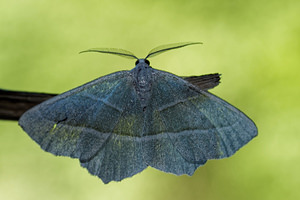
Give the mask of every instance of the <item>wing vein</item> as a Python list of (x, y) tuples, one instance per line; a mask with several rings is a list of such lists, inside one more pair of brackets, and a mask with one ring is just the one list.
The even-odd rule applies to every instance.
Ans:
[(106, 99), (98, 98), (97, 98), (92, 95), (84, 94), (86, 95), (81, 95), (83, 96), (91, 99), (96, 101), (100, 101), (106, 105), (120, 112), (122, 112), (122, 109), (121, 109), (116, 106), (112, 104), (108, 101)]

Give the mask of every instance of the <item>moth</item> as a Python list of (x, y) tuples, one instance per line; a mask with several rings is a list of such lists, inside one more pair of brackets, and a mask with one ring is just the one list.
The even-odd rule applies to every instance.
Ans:
[(151, 50), (145, 58), (139, 59), (132, 53), (123, 49), (105, 48), (91, 49), (82, 52), (95, 52), (119, 55), (136, 60), (135, 66), (132, 70), (120, 71), (104, 76), (52, 98), (32, 108), (23, 114), (19, 120), (19, 124), (28, 135), (44, 150), (58, 156), (66, 156), (79, 159), (81, 166), (87, 169), (92, 175), (96, 175), (105, 183), (112, 181), (120, 181), (138, 173), (150, 166), (162, 171), (179, 175), (192, 175), (198, 167), (204, 164), (211, 159), (219, 159), (229, 157), (257, 135), (257, 129), (253, 121), (236, 108), (207, 91), (219, 84), (219, 74), (213, 74), (201, 76), (180, 77), (168, 72), (155, 69), (150, 66), (149, 58), (170, 50), (199, 43), (188, 42), (160, 46)]

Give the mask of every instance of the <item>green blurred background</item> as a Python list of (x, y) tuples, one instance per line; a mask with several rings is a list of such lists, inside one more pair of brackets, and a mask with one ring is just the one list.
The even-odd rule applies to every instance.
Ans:
[(192, 46), (163, 54), (150, 60), (153, 67), (180, 75), (196, 75), (218, 72), (222, 74), (222, 83), (216, 88), (212, 92), (239, 108), (256, 122), (260, 135), (230, 158), (221, 160), (213, 160), (198, 169), (192, 177), (171, 175), (149, 168), (134, 177), (104, 185), (100, 179), (91, 175), (84, 169), (80, 167), (78, 160), (62, 157), (57, 157), (45, 152), (23, 132), (16, 122), (8, 121), (0, 121), (0, 199), (26, 199), (73, 199), (175, 199), (265, 199), (300, 199), (300, 130), (299, 126), (300, 106), (299, 78), (300, 68), (300, 45), (299, 0), (256, 0), (248, 1), (234, 0), (230, 1), (178, 0), (169, 1), (155, 0), (148, 1), (70, 0), (35, 1), (31, 0), (0, 0), (0, 88), (14, 90), (55, 93), (60, 93), (109, 73), (134, 67), (134, 61), (115, 56), (96, 54), (77, 54), (80, 51), (95, 47), (119, 47), (135, 52), (137, 56), (142, 57), (152, 48), (162, 44), (187, 41), (202, 41), (204, 45)]

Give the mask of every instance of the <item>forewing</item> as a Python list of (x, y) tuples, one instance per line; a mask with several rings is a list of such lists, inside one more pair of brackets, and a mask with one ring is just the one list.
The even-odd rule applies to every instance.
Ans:
[(32, 139), (36, 141), (43, 149), (56, 155), (68, 156), (79, 159), (83, 166), (87, 168), (91, 174), (97, 175), (106, 183), (112, 180), (118, 181), (142, 171), (147, 166), (140, 157), (141, 147), (140, 143), (133, 136), (142, 129), (142, 123), (140, 123), (143, 113), (139, 109), (135, 109), (139, 103), (132, 84), (131, 74), (125, 71), (119, 72), (103, 77), (65, 93), (57, 96), (35, 107), (28, 111), (20, 118), (19, 123)]
[[(159, 169), (176, 174), (192, 174), (190, 171), (205, 163), (209, 159), (216, 159), (230, 156), (257, 135), (257, 130), (255, 124), (246, 116), (240, 111), (219, 98), (205, 91), (203, 91), (180, 78), (165, 72), (161, 72), (156, 74), (156, 76), (153, 87), (153, 93), (151, 101), (153, 116), (153, 129), (157, 129), (148, 132), (153, 139), (145, 142), (145, 147), (147, 144), (161, 148), (165, 148), (165, 150), (158, 152), (153, 150), (153, 154), (160, 154), (151, 157), (150, 161), (150, 165)], [(168, 144), (163, 147), (159, 145), (152, 145), (155, 143)], [(175, 165), (182, 170), (174, 169)], [(152, 135), (156, 131), (161, 134)], [(170, 158), (170, 154), (178, 155)], [(159, 158), (163, 158), (162, 162)], [(175, 161), (169, 162), (173, 159)]]

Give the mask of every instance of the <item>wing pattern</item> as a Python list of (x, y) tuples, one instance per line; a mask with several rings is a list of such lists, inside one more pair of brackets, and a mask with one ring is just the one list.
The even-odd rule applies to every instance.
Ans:
[(163, 171), (170, 172), (178, 175), (185, 174), (192, 175), (196, 168), (204, 164), (209, 159), (217, 159), (231, 156), (235, 152), (251, 140), (258, 133), (255, 124), (246, 116), (240, 111), (224, 101), (206, 91), (202, 91), (178, 77), (166, 72), (164, 73), (160, 71), (156, 76), (153, 87), (153, 92), (150, 105), (152, 106), (152, 118), (146, 121), (153, 122), (149, 126), (149, 130), (147, 134), (151, 136), (152, 140), (145, 141), (144, 148), (151, 145), (148, 151), (154, 154), (158, 152), (154, 147), (166, 148), (159, 153), (159, 159), (153, 156), (150, 160), (149, 165)]
[(154, 70), (154, 77), (150, 102), (145, 112), (141, 108), (139, 99), (134, 87), (130, 71), (118, 72), (95, 80), (49, 100), (31, 109), (22, 116), (19, 123), (22, 127), (43, 149), (56, 155), (68, 156), (79, 159), (83, 167), (87, 168), (90, 173), (101, 178), (103, 182), (118, 181), (142, 171), (148, 166), (167, 172), (179, 175), (184, 174), (192, 175), (197, 168), (202, 165), (209, 159), (216, 159), (230, 156), (257, 135), (257, 130), (254, 123), (240, 111), (224, 101), (208, 92), (200, 89), (184, 80), (170, 73)]
[(82, 166), (87, 168), (90, 173), (99, 176), (106, 184), (112, 180), (122, 180), (123, 178), (131, 176), (141, 171), (148, 166), (142, 161), (141, 154), (141, 143), (132, 136), (142, 130), (142, 112), (138, 109), (130, 109), (137, 108), (138, 100), (132, 85), (130, 74), (127, 72), (119, 72), (96, 80), (51, 99), (31, 109), (22, 116), (19, 122), (21, 126), (29, 135), (34, 140), (41, 146), (41, 148), (56, 155), (69, 156), (75, 158), (79, 158)]

